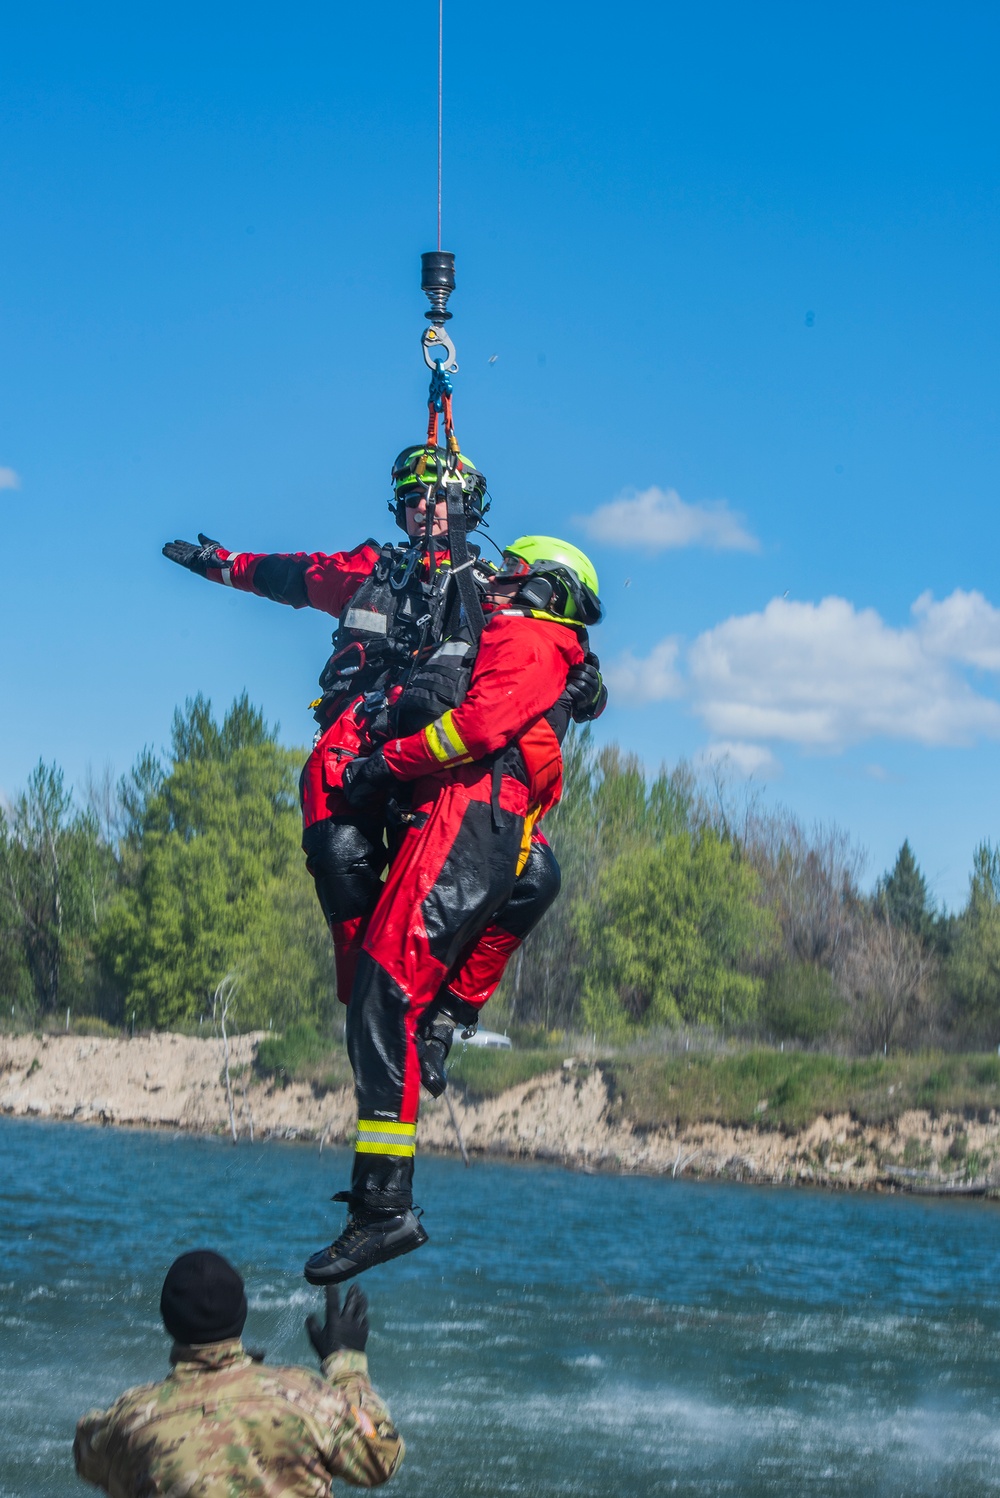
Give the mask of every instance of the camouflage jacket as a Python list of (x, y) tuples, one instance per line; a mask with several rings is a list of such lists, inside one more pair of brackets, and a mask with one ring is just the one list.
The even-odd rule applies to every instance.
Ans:
[(344, 1350), (323, 1361), (322, 1376), (300, 1367), (269, 1367), (248, 1357), (239, 1339), (195, 1348), (174, 1346), (172, 1372), (164, 1381), (128, 1390), (108, 1411), (92, 1411), (78, 1422), (73, 1453), (78, 1474), (115, 1498), (309, 1498), (327, 1498), (333, 1476), (359, 1487), (375, 1487), (390, 1479), (402, 1460), (405, 1446), (368, 1377), (365, 1354)]

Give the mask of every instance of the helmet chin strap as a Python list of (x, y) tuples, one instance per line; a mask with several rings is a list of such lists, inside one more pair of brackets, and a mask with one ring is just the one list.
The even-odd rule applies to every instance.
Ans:
[(436, 496), (434, 484), (428, 483), (425, 498), (425, 513), (424, 544), (428, 558), (428, 564), (431, 580), (433, 580), (436, 570), (436, 556), (433, 544), (433, 529), (436, 510)]
[(478, 641), (486, 622), (477, 588), (473, 578), (471, 566), (472, 560), (467, 543), (464, 489), (460, 479), (451, 479), (445, 485), (448, 519), (448, 543), (453, 577), (457, 585), (467, 626), (472, 634), (474, 643)]

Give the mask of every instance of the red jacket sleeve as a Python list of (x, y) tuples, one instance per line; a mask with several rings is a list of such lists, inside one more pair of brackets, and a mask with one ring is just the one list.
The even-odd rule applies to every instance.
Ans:
[(399, 778), (406, 780), (476, 761), (512, 743), (554, 705), (564, 690), (569, 668), (583, 661), (583, 650), (573, 628), (554, 622), (499, 611), (491, 617), (482, 635), (468, 693), (463, 702), (417, 734), (388, 741), (383, 747), (387, 764)]
[(351, 551), (335, 553), (255, 554), (219, 550), (224, 566), (208, 570), (210, 580), (297, 608), (312, 607), (333, 615), (339, 615), (361, 584), (372, 572), (379, 555), (378, 542), (369, 539)]

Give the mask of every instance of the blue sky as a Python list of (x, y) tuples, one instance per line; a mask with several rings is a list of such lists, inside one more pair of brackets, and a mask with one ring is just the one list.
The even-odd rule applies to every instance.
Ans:
[[(961, 903), (975, 842), (999, 836), (996, 772), (1000, 725), (998, 160), (997, 11), (988, 5), (546, 4), (527, 12), (487, 0), (447, 0), (444, 246), (455, 250), (456, 423), (463, 445), (490, 477), (497, 539), (541, 528), (588, 546), (600, 570), (608, 620), (594, 636), (615, 690), (601, 729), (647, 761), (718, 761), (806, 819), (839, 822), (869, 849), (873, 877), (908, 836), (939, 900)], [(0, 26), (0, 548), (1, 791), (11, 795), (40, 756), (59, 760), (72, 780), (166, 741), (173, 706), (200, 689), (222, 706), (245, 687), (292, 744), (304, 743), (330, 622), (208, 586), (160, 558), (162, 541), (203, 529), (237, 550), (333, 549), (393, 531), (385, 506), (390, 459), (423, 431), (419, 253), (435, 244), (435, 0), (343, 5), (178, 4), (152, 12), (101, 2), (8, 9)]]

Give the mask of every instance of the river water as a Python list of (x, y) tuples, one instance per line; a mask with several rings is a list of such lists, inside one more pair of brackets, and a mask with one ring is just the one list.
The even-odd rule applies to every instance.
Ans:
[[(580, 1175), (558, 1168), (420, 1159), (417, 1183), (432, 1241), (425, 1249), (365, 1276), (372, 1305), (371, 1366), (409, 1445), (408, 1457), (391, 1490), (401, 1498), (457, 1498), (461, 1495), (907, 1495), (1000, 1494), (1000, 1297), (995, 1206)], [(132, 1384), (164, 1375), (168, 1346), (156, 1313), (161, 1276), (175, 1254), (195, 1246), (213, 1246), (234, 1260), (246, 1278), (251, 1308), (246, 1337), (268, 1349), (268, 1362), (314, 1361), (301, 1324), (321, 1298), (300, 1280), (300, 1263), (341, 1221), (325, 1198), (348, 1180), (349, 1156), (295, 1144), (233, 1145), (217, 1140), (1, 1119), (3, 1212), (0, 1251), (0, 1498), (54, 1498), (89, 1490), (72, 1473), (71, 1442), (76, 1416)]]

